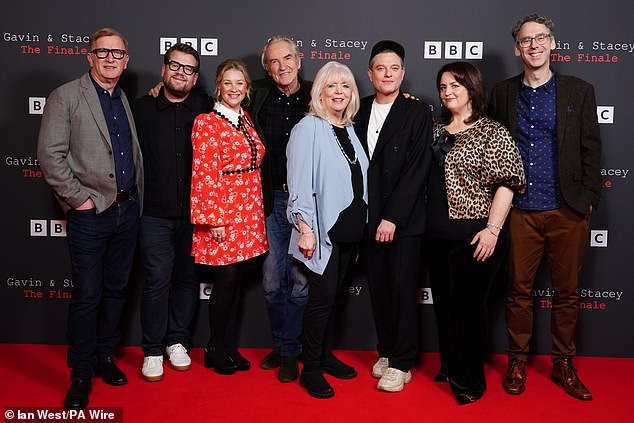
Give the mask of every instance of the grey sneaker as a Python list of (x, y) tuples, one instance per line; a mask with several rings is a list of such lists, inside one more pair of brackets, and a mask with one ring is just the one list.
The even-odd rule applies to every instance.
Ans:
[(174, 370), (181, 371), (189, 370), (191, 367), (191, 359), (187, 353), (186, 348), (182, 344), (179, 343), (166, 347), (166, 355), (168, 356), (171, 366)]
[(395, 368), (388, 367), (385, 371), (383, 375), (377, 384), (377, 388), (389, 392), (399, 392), (403, 390), (405, 384), (410, 382), (412, 378), (411, 371), (405, 372)]
[(386, 370), (389, 366), (389, 359), (386, 357), (379, 357), (378, 361), (373, 365), (372, 370), (372, 376), (379, 379), (382, 377)]
[(146, 356), (143, 361), (142, 374), (144, 380), (150, 382), (154, 382), (159, 381), (163, 379), (163, 356)]

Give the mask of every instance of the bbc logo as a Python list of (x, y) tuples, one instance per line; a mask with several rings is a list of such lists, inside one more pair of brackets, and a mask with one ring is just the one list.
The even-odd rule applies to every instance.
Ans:
[(469, 41), (465, 42), (459, 41), (447, 41), (443, 43), (443, 41), (424, 41), (424, 59), (448, 59), (452, 60), (465, 59), (483, 59), (483, 42), (479, 41)]
[(590, 247), (608, 247), (608, 230), (590, 230)]
[(35, 237), (45, 237), (49, 236), (54, 237), (66, 237), (66, 220), (30, 220), (30, 236)]
[(203, 282), (199, 284), (199, 299), (204, 300), (206, 300), (210, 298), (211, 293), (213, 290), (214, 284), (212, 283), (207, 282)]
[(168, 49), (178, 42), (186, 44), (198, 51), (201, 56), (218, 56), (218, 38), (205, 38), (185, 37), (181, 38), (173, 37), (160, 37), (160, 54), (164, 56)]
[(44, 97), (29, 97), (29, 114), (43, 114), (44, 107), (46, 102), (46, 98)]
[(433, 300), (431, 288), (419, 288), (418, 293), (417, 303), (420, 304), (424, 304), (428, 305), (433, 304)]
[(606, 124), (613, 124), (614, 116), (614, 106), (597, 106), (597, 113), (598, 121), (601, 125), (601, 123)]

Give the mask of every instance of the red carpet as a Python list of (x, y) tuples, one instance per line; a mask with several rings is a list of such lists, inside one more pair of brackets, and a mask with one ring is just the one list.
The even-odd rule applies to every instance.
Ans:
[[(634, 399), (630, 398), (628, 384), (634, 376), (634, 359), (579, 357), (576, 362), (581, 378), (594, 395), (594, 400), (587, 402), (576, 400), (565, 394), (561, 388), (550, 381), (550, 362), (547, 356), (534, 357), (530, 363), (526, 392), (520, 396), (509, 396), (502, 390), (501, 383), (507, 359), (500, 355), (491, 356), (487, 369), (488, 390), (480, 401), (466, 406), (458, 406), (446, 385), (431, 382), (439, 363), (437, 354), (422, 354), (419, 366), (412, 370), (413, 380), (402, 393), (390, 394), (375, 390), (376, 379), (370, 377), (369, 370), (376, 358), (375, 353), (366, 351), (337, 351), (337, 356), (357, 368), (359, 376), (353, 380), (343, 381), (328, 377), (336, 393), (334, 398), (323, 400), (312, 399), (297, 383), (283, 384), (277, 381), (275, 372), (259, 369), (258, 363), (268, 351), (260, 349), (241, 349), (242, 354), (253, 362), (253, 369), (230, 376), (220, 376), (202, 366), (202, 349), (193, 350), (193, 368), (186, 372), (175, 372), (166, 365), (165, 377), (162, 382), (149, 383), (142, 380), (140, 373), (142, 354), (140, 347), (121, 348), (118, 363), (129, 379), (129, 383), (121, 387), (106, 386), (99, 378), (94, 380), (89, 407), (122, 407), (124, 422), (379, 422), (586, 422), (605, 423), (634, 421)], [(65, 360), (66, 346), (2, 344), (0, 350), (0, 403), (3, 413), (6, 407), (60, 407), (69, 382)]]

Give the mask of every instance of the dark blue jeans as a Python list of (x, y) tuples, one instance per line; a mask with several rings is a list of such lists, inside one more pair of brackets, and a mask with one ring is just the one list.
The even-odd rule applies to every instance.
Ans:
[(71, 380), (88, 379), (93, 376), (93, 369), (97, 356), (112, 356), (121, 336), (118, 327), (125, 300), (125, 290), (133, 262), (139, 225), (139, 199), (137, 194), (126, 201), (114, 204), (102, 213), (96, 214), (94, 209), (88, 210), (71, 210), (67, 212), (67, 235), (72, 269), (73, 289), (68, 311), (68, 331), (67, 335), (69, 346), (67, 362), (71, 370)]
[[(187, 347), (189, 342), (189, 327), (197, 306), (199, 293), (199, 284), (196, 265), (191, 255), (193, 226), (188, 219), (168, 218), (142, 216), (140, 223), (139, 244), (144, 271), (144, 278), (140, 306), (142, 336), (142, 348), (145, 356), (158, 356), (163, 354), (163, 347), (179, 343)], [(170, 294), (170, 281), (172, 289)]]
[(301, 351), (301, 344), (299, 339), (302, 329), (301, 325), (304, 309), (308, 299), (308, 287), (307, 270), (303, 264), (295, 260), (288, 252), (291, 232), (293, 229), (286, 216), (288, 194), (281, 191), (275, 191), (274, 206), (271, 214), (266, 219), (266, 230), (269, 247), (269, 252), (263, 264), (263, 284), (269, 317), (273, 343), (284, 356), (297, 357)]

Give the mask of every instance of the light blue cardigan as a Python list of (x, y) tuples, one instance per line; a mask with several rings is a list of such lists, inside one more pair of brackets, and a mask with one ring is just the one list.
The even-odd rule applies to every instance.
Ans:
[[(322, 275), (332, 253), (332, 245), (327, 232), (333, 227), (341, 212), (352, 203), (353, 195), (350, 166), (341, 152), (330, 124), (325, 120), (314, 115), (307, 115), (292, 130), (286, 151), (287, 157), (287, 179), (289, 194), (287, 209), (288, 218), (295, 228), (291, 234), (289, 253), (302, 262), (312, 271)], [(317, 242), (316, 250), (309, 261), (298, 249), (299, 229), (296, 213), (313, 229)], [(359, 161), (363, 176), (364, 193), (363, 198), (367, 205), (367, 175), (368, 159), (351, 124), (347, 131)]]

